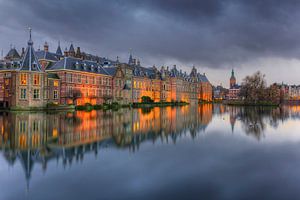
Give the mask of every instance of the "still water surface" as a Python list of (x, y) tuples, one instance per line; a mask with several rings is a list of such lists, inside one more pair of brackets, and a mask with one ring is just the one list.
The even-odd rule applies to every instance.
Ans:
[(1, 113), (0, 118), (0, 199), (6, 200), (23, 199), (69, 199), (73, 200), (82, 199), (240, 199), (300, 199), (300, 107), (267, 108), (241, 107), (229, 107), (221, 105), (202, 105), (197, 107), (189, 106), (173, 108), (135, 109), (125, 109), (117, 111), (107, 111), (47, 113)]

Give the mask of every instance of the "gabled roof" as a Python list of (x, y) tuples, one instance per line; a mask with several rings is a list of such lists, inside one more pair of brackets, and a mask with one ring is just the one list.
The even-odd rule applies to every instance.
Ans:
[(19, 70), (32, 71), (43, 71), (40, 69), (42, 69), (38, 61), (38, 59), (35, 53), (33, 46), (33, 42), (31, 38), (31, 31), (30, 34), (30, 38), (28, 42), (28, 45), (26, 49), (24, 57), (22, 58), (21, 65), (19, 69)]
[(36, 57), (37, 55), (38, 60), (43, 59), (47, 60), (54, 61), (54, 62), (59, 60), (62, 56), (58, 55), (57, 54), (42, 50), (41, 52), (41, 50), (36, 52)]
[(134, 66), (133, 67), (133, 75), (139, 77), (143, 77), (154, 78), (155, 76), (155, 72), (154, 68), (147, 68), (140, 66), (136, 65)]
[(197, 75), (198, 81), (203, 82), (209, 82), (209, 81), (206, 76), (207, 75), (203, 74), (198, 73)]
[(21, 57), (15, 48), (11, 48), (7, 55), (6, 54), (6, 58), (13, 59), (20, 59)]
[(75, 50), (73, 44), (71, 44), (69, 50), (69, 52), (74, 52), (75, 54)]
[(59, 42), (56, 52), (56, 54), (62, 56), (63, 55), (60, 45), (60, 44)]
[(82, 60), (77, 58), (71, 57), (63, 57), (65, 58), (58, 61), (52, 66), (48, 67), (47, 70), (57, 70), (66, 69), (70, 70), (86, 72), (90, 72), (99, 74), (110, 75), (108, 71), (103, 66), (98, 63), (94, 61)]
[(109, 67), (103, 68), (109, 75), (114, 76), (116, 74), (117, 68), (118, 67), (113, 66), (115, 67)]

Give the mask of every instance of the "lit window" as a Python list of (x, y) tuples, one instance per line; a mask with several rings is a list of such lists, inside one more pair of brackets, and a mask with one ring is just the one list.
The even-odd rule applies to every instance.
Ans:
[(40, 94), (40, 90), (38, 89), (34, 89), (33, 98), (35, 99), (39, 99)]
[(27, 74), (22, 73), (21, 75), (20, 73), (20, 84), (22, 85), (26, 85), (27, 83)]
[(20, 96), (21, 99), (26, 99), (26, 89), (21, 89)]
[(59, 83), (56, 79), (53, 83), (54, 86), (57, 87), (59, 86)]
[(86, 76), (86, 81), (85, 81), (87, 85), (88, 83), (88, 76)]
[(53, 97), (54, 99), (58, 99), (58, 92), (59, 91), (55, 90), (53, 92)]
[(40, 83), (40, 78), (39, 74), (34, 74), (34, 79), (33, 77), (34, 80), (33, 81), (34, 85), (39, 85)]

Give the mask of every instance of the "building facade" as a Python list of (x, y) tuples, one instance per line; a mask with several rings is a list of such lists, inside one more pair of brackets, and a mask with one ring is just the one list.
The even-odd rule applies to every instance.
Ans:
[(177, 69), (175, 65), (171, 70), (169, 67), (162, 66), (159, 70), (156, 66), (150, 67), (145, 67), (141, 66), (140, 62), (130, 54), (128, 63), (121, 63), (118, 59), (115, 61), (82, 52), (79, 47), (75, 50), (73, 44), (62, 53), (60, 43), (55, 53), (50, 52), (48, 43), (45, 43), (43, 50), (34, 50), (30, 32), (30, 37), (26, 50), (22, 50), (21, 56), (14, 47), (12, 48), (4, 59), (0, 63), (0, 103), (3, 107), (18, 108), (44, 107), (50, 104), (58, 104), (67, 105), (71, 104), (80, 105), (84, 105), (88, 103), (93, 105), (106, 103), (117, 102), (121, 104), (126, 104), (142, 102), (142, 97), (146, 96), (151, 98), (155, 102), (179, 102), (196, 103), (200, 101), (212, 101), (212, 87), (205, 74), (200, 74), (194, 66), (190, 74)]

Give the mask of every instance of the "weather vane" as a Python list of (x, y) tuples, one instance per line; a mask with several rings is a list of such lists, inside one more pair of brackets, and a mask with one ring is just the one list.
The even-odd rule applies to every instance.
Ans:
[(30, 36), (30, 41), (32, 37), (31, 36), (32, 32), (32, 28), (30, 27), (28, 27), (29, 32)]

